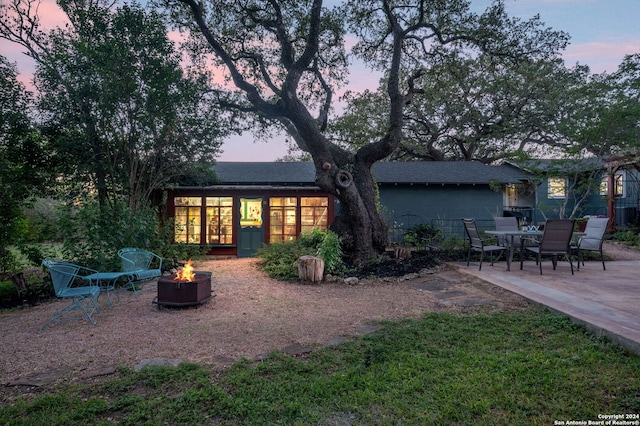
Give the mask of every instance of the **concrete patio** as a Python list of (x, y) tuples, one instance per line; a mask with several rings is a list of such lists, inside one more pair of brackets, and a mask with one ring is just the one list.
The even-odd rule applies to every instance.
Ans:
[(569, 262), (559, 261), (557, 270), (553, 270), (550, 259), (545, 259), (543, 263), (543, 274), (540, 275), (539, 266), (533, 261), (525, 261), (521, 271), (519, 262), (514, 262), (510, 271), (506, 271), (506, 262), (496, 262), (493, 266), (488, 262), (483, 262), (482, 271), (478, 270), (479, 263), (473, 261), (468, 268), (465, 263), (456, 263), (460, 271), (474, 276), (513, 292), (553, 310), (567, 315), (574, 321), (583, 325), (597, 336), (604, 336), (640, 355), (640, 260), (606, 261), (607, 270), (603, 270), (602, 263), (598, 261), (587, 262), (571, 275)]

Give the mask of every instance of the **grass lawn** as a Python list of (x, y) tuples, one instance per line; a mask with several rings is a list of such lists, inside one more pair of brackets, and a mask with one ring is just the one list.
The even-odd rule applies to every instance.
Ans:
[(114, 377), (89, 385), (64, 385), (50, 392), (15, 401), (0, 408), (0, 424), (51, 425), (121, 424), (126, 425), (189, 424), (254, 425), (553, 425), (555, 421), (598, 421), (600, 415), (619, 414), (640, 415), (640, 358), (602, 339), (595, 338), (564, 317), (540, 308), (505, 313), (464, 315), (430, 313), (422, 319), (386, 322), (378, 332), (337, 346), (327, 347), (300, 359), (275, 352), (267, 361), (241, 361), (223, 372), (183, 363), (179, 368), (148, 367), (137, 373), (123, 367)]

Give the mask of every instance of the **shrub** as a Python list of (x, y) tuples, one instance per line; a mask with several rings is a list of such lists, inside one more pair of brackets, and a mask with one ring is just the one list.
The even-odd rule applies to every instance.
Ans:
[(272, 278), (285, 281), (292, 281), (297, 280), (298, 276), (297, 267), (297, 260), (300, 256), (307, 255), (312, 255), (313, 251), (302, 243), (300, 239), (291, 241), (275, 243), (265, 246), (259, 249), (256, 255), (261, 258), (260, 267)]
[(340, 238), (337, 234), (329, 230), (325, 232), (321, 242), (318, 246), (316, 251), (316, 255), (324, 260), (325, 266), (325, 272), (335, 274), (344, 269), (344, 264), (342, 260), (342, 254)]
[(257, 256), (261, 258), (260, 267), (272, 278), (288, 281), (294, 281), (298, 279), (297, 261), (299, 257), (306, 255), (316, 256), (323, 259), (325, 263), (325, 272), (330, 273), (338, 273), (344, 267), (340, 245), (340, 238), (334, 232), (315, 229), (311, 232), (303, 234), (296, 240), (272, 244), (263, 247), (257, 252)]
[(88, 203), (80, 207), (67, 207), (60, 215), (59, 226), (65, 230), (63, 248), (66, 259), (100, 271), (120, 270), (120, 260), (116, 254), (119, 249), (125, 247), (137, 247), (151, 250), (167, 260), (167, 268), (178, 259), (185, 259), (183, 256), (194, 257), (201, 253), (200, 246), (172, 245), (171, 238), (173, 229), (172, 222), (161, 227), (156, 209), (151, 207), (143, 207), (134, 211), (122, 202), (116, 202), (114, 205), (100, 208), (96, 203)]
[(425, 243), (432, 246), (437, 245), (443, 240), (443, 234), (441, 230), (436, 228), (429, 224), (418, 224), (408, 229), (404, 235), (404, 241), (407, 245), (419, 247), (425, 245)]

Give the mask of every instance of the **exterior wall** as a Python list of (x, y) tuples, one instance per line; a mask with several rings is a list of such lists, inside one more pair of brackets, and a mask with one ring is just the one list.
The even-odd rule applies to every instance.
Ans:
[[(207, 227), (204, 198), (209, 197), (233, 197), (233, 216), (232, 220), (233, 228), (232, 242), (228, 244), (208, 244), (204, 239), (204, 231), (200, 231), (202, 236), (200, 245), (208, 248), (207, 254), (212, 255), (237, 256), (247, 256), (252, 255), (256, 245), (260, 247), (270, 241), (270, 199), (276, 197), (328, 197), (327, 218), (329, 227), (335, 216), (335, 204), (334, 197), (321, 191), (310, 188), (303, 189), (287, 188), (280, 189), (276, 188), (270, 189), (259, 188), (233, 189), (199, 188), (191, 189), (176, 188), (167, 190), (166, 207), (164, 217), (174, 219), (176, 210), (174, 202), (176, 197), (202, 197), (203, 201), (200, 219), (201, 227)], [(243, 232), (241, 228), (247, 228), (241, 224), (240, 198), (262, 198), (262, 222), (259, 226), (261, 232), (257, 233), (259, 240), (250, 242), (251, 248), (243, 247), (249, 240), (243, 238)], [(297, 222), (297, 233), (300, 233), (301, 224)], [(255, 238), (255, 234), (248, 237), (245, 231), (244, 236), (248, 238)]]
[[(535, 213), (537, 222), (542, 222), (547, 218), (559, 218), (559, 213), (562, 205), (566, 203), (565, 211), (568, 218), (575, 206), (575, 199), (568, 194), (569, 200), (552, 198), (548, 196), (549, 192), (548, 179), (543, 179), (537, 188), (537, 208)], [(583, 201), (577, 214), (577, 218), (589, 215), (607, 215), (607, 197), (600, 195), (599, 191), (591, 194)]]
[[(632, 168), (624, 169), (624, 192), (622, 196), (616, 197), (615, 202), (615, 224), (618, 226), (626, 226), (632, 224), (637, 224), (640, 219), (640, 173), (636, 170)], [(559, 213), (560, 205), (566, 201), (563, 199), (554, 199), (548, 197), (548, 180), (544, 178), (538, 187), (538, 199), (536, 215), (539, 221), (544, 221), (545, 215), (549, 218), (557, 218)], [(589, 195), (582, 205), (576, 216), (579, 217), (591, 215), (599, 216), (604, 215), (608, 215), (608, 197), (601, 195), (598, 191)], [(566, 207), (567, 217), (571, 212), (575, 204), (570, 195)]]
[(399, 226), (408, 227), (420, 223), (428, 223), (438, 227), (452, 227), (446, 232), (463, 232), (461, 217), (474, 217), (481, 227), (492, 225), (494, 215), (502, 216), (504, 207), (503, 202), (503, 193), (494, 191), (487, 185), (455, 185), (415, 184), (413, 185), (379, 185), (380, 203), (383, 207), (385, 217), (390, 228)]

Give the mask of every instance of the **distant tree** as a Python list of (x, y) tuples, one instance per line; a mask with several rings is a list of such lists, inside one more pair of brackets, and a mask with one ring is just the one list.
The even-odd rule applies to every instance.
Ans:
[[(237, 108), (284, 126), (302, 150), (311, 154), (316, 170), (316, 182), (320, 188), (339, 197), (342, 210), (334, 225), (354, 263), (359, 264), (372, 259), (385, 249), (388, 241), (386, 224), (377, 210), (376, 186), (370, 169), (374, 163), (388, 157), (397, 149), (402, 138), (404, 109), (422, 89), (425, 74), (422, 60), (428, 56), (438, 56), (445, 47), (489, 51), (498, 56), (519, 60), (547, 57), (554, 54), (563, 40), (550, 30), (541, 29), (539, 20), (520, 22), (505, 15), (503, 1), (496, 1), (482, 16), (470, 12), (468, 1), (460, 0), (402, 2), (393, 0), (367, 0), (347, 2), (343, 8), (324, 8), (321, 0), (298, 1), (286, 0), (211, 0), (203, 2), (192, 0), (164, 0), (175, 21), (192, 30), (199, 53), (212, 54), (215, 64), (224, 68), (237, 91), (238, 99)], [(327, 138), (327, 123), (336, 85), (344, 80), (346, 57), (344, 52), (345, 16), (359, 39), (354, 51), (370, 64), (387, 73), (388, 112), (384, 117), (384, 127), (375, 139), (366, 141), (353, 153)]]
[(46, 153), (46, 146), (41, 136), (33, 125), (28, 114), (31, 108), (31, 95), (17, 79), (17, 71), (15, 65), (9, 63), (5, 57), (0, 55), (0, 271), (6, 271), (13, 263), (7, 248), (19, 238), (19, 223), (23, 215), (23, 208), (38, 195), (42, 195), (50, 180), (48, 173), (50, 169)]
[(640, 53), (626, 56), (616, 72), (609, 74), (605, 73), (586, 77), (584, 85), (575, 97), (582, 99), (575, 106), (571, 116), (573, 125), (568, 128), (567, 132), (571, 138), (578, 142), (575, 151), (581, 151), (591, 155), (606, 156), (628, 153), (636, 153), (640, 147)]
[[(455, 51), (426, 68), (423, 89), (405, 109), (403, 135), (398, 150), (389, 157), (394, 160), (437, 161), (477, 161), (492, 163), (498, 160), (537, 154), (554, 148), (555, 140), (563, 140), (560, 112), (566, 110), (571, 100), (563, 95), (568, 88), (580, 83), (578, 71), (566, 69), (559, 59), (548, 61), (500, 61), (487, 54), (464, 57)], [(377, 92), (369, 92), (348, 96), (349, 102), (344, 114), (333, 123), (339, 140), (357, 144), (380, 132), (384, 123), (381, 118), (389, 108), (384, 87), (380, 87)]]
[(205, 72), (187, 73), (182, 69), (180, 53), (168, 38), (167, 28), (158, 14), (134, 4), (112, 9), (107, 2), (63, 0), (58, 3), (71, 22), (64, 28), (58, 28), (48, 33), (40, 32), (34, 0), (16, 0), (3, 8), (4, 17), (0, 19), (0, 35), (25, 47), (37, 66), (35, 80), (44, 127), (52, 142), (67, 194), (97, 193), (100, 205), (113, 204), (123, 195), (134, 210), (148, 201), (152, 191), (178, 178), (206, 172), (219, 150), (222, 138), (231, 128), (222, 118), (226, 116), (219, 112), (217, 94), (209, 90), (208, 77)]

